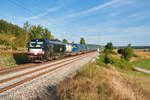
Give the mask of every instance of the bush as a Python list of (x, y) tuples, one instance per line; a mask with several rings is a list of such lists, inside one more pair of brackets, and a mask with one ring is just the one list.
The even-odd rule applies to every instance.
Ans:
[(107, 53), (111, 53), (114, 48), (112, 42), (111, 42), (107, 43), (107, 45), (105, 47), (105, 48), (104, 52)]
[(106, 54), (105, 53), (101, 53), (99, 57), (100, 58), (96, 60), (98, 61), (96, 61), (98, 65), (102, 66), (106, 66)]
[(132, 64), (131, 64), (127, 61), (124, 59), (119, 59), (111, 57), (107, 54), (103, 53), (101, 54), (100, 55), (98, 60), (97, 58), (97, 64), (101, 66), (106, 67), (108, 63), (109, 64), (110, 64), (116, 67), (118, 67), (122, 69), (131, 69), (132, 68)]
[(118, 51), (118, 54), (124, 54), (125, 50), (124, 48), (120, 48), (122, 49), (118, 49), (117, 53)]
[(131, 64), (127, 61), (124, 59), (118, 59), (110, 57), (108, 57), (108, 59), (109, 63), (116, 67), (118, 67), (122, 69), (131, 69), (132, 68), (132, 64)]
[(128, 61), (132, 58), (133, 54), (133, 51), (130, 44), (129, 44), (127, 48), (125, 48), (125, 50), (123, 54), (123, 58), (127, 61)]
[(134, 55), (133, 51), (130, 44), (126, 47), (128, 48), (123, 48), (118, 50), (117, 52), (120, 54), (122, 54), (122, 57), (120, 57), (126, 60), (126, 61), (130, 61), (130, 60)]

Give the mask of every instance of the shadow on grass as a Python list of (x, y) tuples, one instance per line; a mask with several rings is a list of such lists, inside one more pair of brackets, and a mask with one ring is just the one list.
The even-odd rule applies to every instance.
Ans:
[(28, 59), (27, 55), (28, 57), (27, 53), (15, 53), (14, 52), (13, 57), (16, 62), (16, 64), (19, 64), (17, 65), (22, 64), (23, 64), (27, 63), (27, 59), (28, 61), (27, 57)]

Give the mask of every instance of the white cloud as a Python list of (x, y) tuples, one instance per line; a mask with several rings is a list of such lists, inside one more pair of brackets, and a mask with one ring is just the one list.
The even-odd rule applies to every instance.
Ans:
[(83, 15), (87, 15), (98, 10), (105, 8), (114, 8), (122, 6), (128, 4), (129, 4), (133, 3), (128, 0), (112, 0), (103, 4), (99, 4), (99, 5), (92, 8), (90, 8), (86, 10), (74, 13), (71, 14), (67, 16), (65, 16), (65, 18), (69, 18)]
[(89, 9), (83, 12), (84, 13), (90, 13), (98, 10), (104, 8), (108, 7), (115, 4), (119, 3), (120, 0), (113, 0), (111, 1), (110, 1), (101, 5), (101, 4), (95, 7)]
[(38, 15), (29, 17), (27, 18), (24, 19), (26, 20), (31, 20), (40, 18), (50, 13), (51, 12), (57, 11), (58, 10), (63, 7), (65, 6), (63, 5), (53, 8), (50, 8), (46, 11)]

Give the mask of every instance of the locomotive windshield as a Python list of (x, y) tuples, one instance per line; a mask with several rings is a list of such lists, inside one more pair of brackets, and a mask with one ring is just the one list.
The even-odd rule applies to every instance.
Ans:
[(37, 48), (42, 47), (43, 43), (44, 45), (43, 41), (37, 41), (39, 42), (35, 41), (31, 41), (29, 45), (29, 47), (32, 47)]

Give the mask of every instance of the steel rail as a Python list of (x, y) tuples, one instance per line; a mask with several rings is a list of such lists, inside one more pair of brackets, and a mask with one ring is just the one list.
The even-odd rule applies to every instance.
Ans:
[[(22, 77), (29, 74), (40, 71), (41, 70), (46, 69), (50, 67), (52, 67), (56, 65), (58, 65), (65, 62), (79, 58), (81, 56), (74, 58), (66, 60), (67, 61), (62, 61), (55, 64), (49, 65), (38, 69), (27, 72), (22, 74), (11, 77), (6, 79), (0, 80), (0, 84), (1, 84), (8, 81), (21, 77)], [(82, 56), (83, 56), (83, 55), (82, 54)]]
[(20, 85), (25, 83), (26, 82), (30, 81), (41, 76), (53, 71), (58, 69), (62, 67), (66, 67), (65, 66), (70, 64), (83, 58), (87, 57), (89, 54), (85, 56), (83, 56), (77, 57), (79, 58), (72, 61), (59, 66), (44, 72), (40, 73), (36, 75), (25, 79), (11, 85), (5, 87), (1, 89), (0, 88), (0, 93), (4, 92), (8, 90), (16, 87)]

